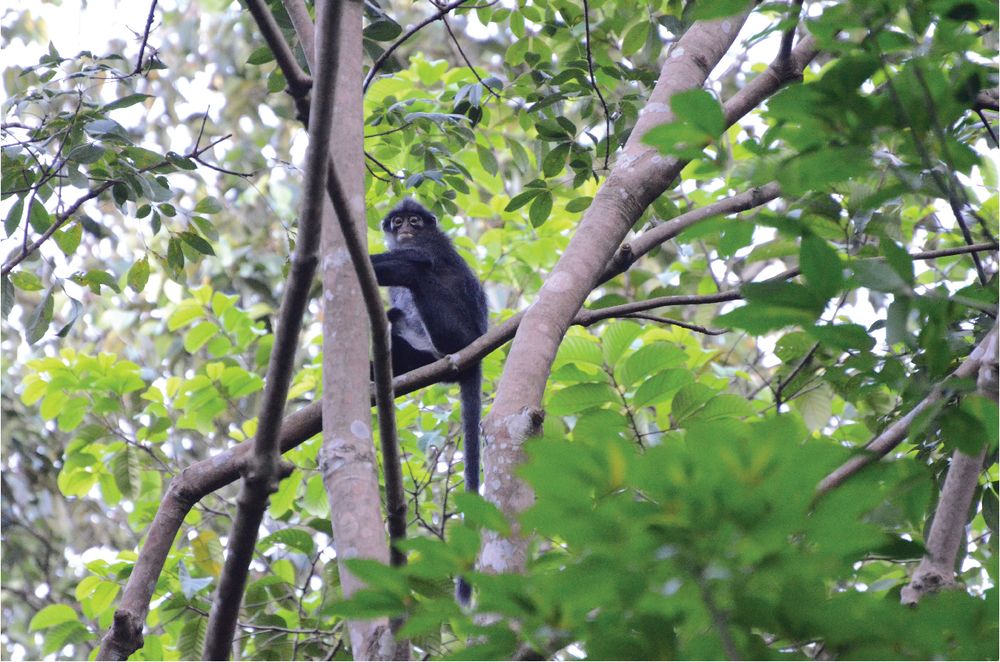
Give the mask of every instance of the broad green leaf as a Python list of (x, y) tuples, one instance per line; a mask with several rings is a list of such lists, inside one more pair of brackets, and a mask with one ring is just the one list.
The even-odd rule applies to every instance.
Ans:
[(718, 137), (725, 129), (725, 120), (720, 103), (708, 92), (702, 89), (694, 89), (675, 94), (670, 98), (670, 106), (676, 118), (700, 130), (713, 139)]
[(39, 277), (33, 273), (21, 270), (10, 274), (10, 282), (17, 288), (23, 291), (38, 291), (44, 289), (44, 285)]
[(800, 413), (805, 424), (810, 431), (818, 431), (828, 424), (832, 413), (832, 403), (834, 395), (827, 383), (822, 383), (814, 388), (807, 388), (796, 394), (791, 404)]
[(79, 620), (77, 613), (68, 605), (56, 604), (52, 604), (43, 608), (33, 616), (27, 629), (32, 632), (49, 628), (60, 624), (66, 622)]
[(656, 405), (670, 400), (676, 391), (684, 385), (692, 381), (693, 377), (687, 369), (669, 369), (658, 373), (647, 379), (640, 385), (635, 394), (631, 399), (631, 405), (637, 408)]
[(200, 200), (195, 207), (194, 212), (200, 214), (206, 214), (210, 215), (220, 212), (223, 208), (220, 202), (215, 197), (209, 196)]
[(132, 106), (136, 104), (141, 103), (148, 99), (152, 98), (152, 96), (147, 94), (135, 93), (126, 96), (116, 100), (104, 106), (103, 111), (108, 112), (115, 110)]
[(671, 343), (665, 342), (655, 342), (639, 348), (622, 362), (618, 373), (620, 382), (626, 386), (631, 386), (651, 375), (662, 371), (668, 368), (683, 367), (686, 360), (686, 355), (683, 350)]
[(514, 211), (526, 205), (539, 195), (544, 192), (542, 189), (526, 189), (521, 193), (513, 197), (503, 211), (509, 212)]
[(641, 334), (643, 329), (639, 324), (629, 321), (615, 321), (608, 325), (601, 334), (601, 340), (604, 352), (605, 362), (610, 366), (615, 366), (626, 351)]
[(206, 313), (203, 307), (193, 300), (187, 300), (180, 303), (167, 319), (167, 327), (169, 331), (174, 331), (190, 323), (195, 320), (205, 317)]
[(884, 261), (873, 259), (857, 259), (850, 264), (854, 274), (854, 278), (858, 285), (877, 291), (898, 294), (912, 294), (912, 290), (895, 269)]
[(277, 531), (261, 539), (258, 543), (259, 549), (266, 550), (271, 546), (275, 544), (282, 544), (287, 546), (309, 556), (313, 554), (315, 550), (315, 546), (311, 535), (302, 529), (294, 528), (285, 528)]
[(824, 240), (814, 235), (803, 238), (800, 251), (800, 267), (808, 285), (823, 298), (830, 298), (838, 294), (843, 282), (843, 266), (835, 250)]
[(601, 383), (580, 383), (561, 389), (552, 394), (548, 402), (547, 409), (552, 415), (562, 416), (611, 403), (620, 402), (619, 396), (610, 385)]
[(75, 222), (54, 233), (53, 238), (56, 243), (64, 254), (68, 256), (73, 255), (81, 243), (83, 231), (83, 223)]
[(870, 351), (875, 345), (875, 340), (863, 326), (856, 324), (830, 324), (826, 325), (814, 325), (806, 329), (810, 334), (826, 346), (845, 351), (854, 350)]
[(130, 268), (126, 278), (128, 286), (135, 292), (141, 292), (147, 284), (150, 272), (148, 257), (144, 256), (135, 262)]
[(247, 64), (258, 66), (269, 62), (274, 61), (274, 56), (269, 47), (265, 46), (261, 46), (253, 51), (247, 59)]
[(565, 208), (567, 212), (576, 213), (586, 210), (590, 205), (593, 199), (592, 197), (587, 196), (585, 197), (579, 197), (574, 199), (567, 203)]
[(541, 192), (538, 196), (534, 198), (529, 209), (529, 219), (533, 227), (540, 227), (548, 218), (553, 206), (553, 199), (552, 194), (546, 190)]
[(180, 235), (183, 241), (200, 253), (207, 255), (215, 255), (214, 250), (209, 242), (199, 235), (193, 232), (184, 232)]
[(672, 400), (671, 413), (675, 421), (679, 424), (686, 418), (698, 410), (714, 396), (716, 396), (716, 392), (710, 388), (700, 383), (692, 383), (681, 387)]
[(191, 328), (184, 336), (184, 347), (187, 352), (193, 354), (197, 352), (207, 342), (219, 332), (219, 328), (215, 323), (208, 321), (204, 321)]
[(454, 495), (457, 508), (463, 513), (466, 524), (486, 528), (506, 536), (510, 534), (510, 525), (506, 518), (496, 506), (482, 498), (479, 494), (472, 494), (465, 491)]
[(636, 24), (629, 28), (624, 37), (622, 43), (622, 55), (627, 57), (632, 55), (639, 51), (645, 43), (649, 33), (652, 22), (643, 16)]

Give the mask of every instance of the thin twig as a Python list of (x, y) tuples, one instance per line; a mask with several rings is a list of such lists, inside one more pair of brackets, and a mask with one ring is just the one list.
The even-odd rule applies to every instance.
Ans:
[(143, 62), (143, 57), (148, 41), (154, 17), (155, 10), (158, 0), (152, 0), (142, 38), (136, 64), (133, 75), (141, 74)]
[(440, 9), (434, 14), (415, 25), (405, 32), (384, 51), (375, 61), (365, 78), (363, 85), (363, 93), (367, 92), (374, 78), (377, 73), (388, 59), (399, 47), (420, 30), (431, 23), (440, 19), (454, 9), (468, 2), (470, 0), (454, 0)]
[(460, 43), (453, 31), (446, 17), (442, 15), (442, 21), (456, 48), (469, 69), (481, 85), (493, 95), (498, 101), (502, 101), (501, 96), (488, 85), (478, 73), (462, 48)]
[(604, 112), (606, 134), (605, 137), (606, 145), (603, 170), (608, 171), (612, 136), (610, 126), (610, 113), (607, 105), (600, 88), (597, 83), (593, 63), (593, 58), (591, 48), (591, 33), (589, 15), (589, 4), (588, 0), (583, 0), (583, 10), (585, 22), (585, 40), (587, 59), (590, 81), (593, 88), (598, 97)]

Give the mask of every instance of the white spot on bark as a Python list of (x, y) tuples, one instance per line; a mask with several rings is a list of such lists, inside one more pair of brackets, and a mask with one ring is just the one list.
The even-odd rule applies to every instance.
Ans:
[(678, 47), (674, 49), (671, 53), (670, 58), (678, 58), (684, 55), (685, 51), (682, 46), (678, 46)]
[(664, 160), (662, 156), (658, 154), (656, 154), (651, 159), (652, 163), (657, 164), (662, 163)]
[(356, 420), (351, 423), (350, 430), (358, 439), (365, 440), (370, 439), (370, 433), (368, 425), (359, 420)]
[(563, 271), (559, 271), (551, 275), (546, 284), (547, 288), (558, 293), (565, 292), (571, 288), (573, 279), (569, 274)]
[(732, 23), (728, 20), (724, 20), (721, 24), (721, 28), (724, 34), (729, 34), (732, 29)]
[(669, 112), (670, 108), (669, 108), (668, 104), (661, 102), (651, 102), (644, 107), (640, 112), (640, 114), (651, 113), (662, 113)]
[(627, 200), (628, 198), (628, 191), (623, 188), (618, 189), (619, 197), (623, 200)]

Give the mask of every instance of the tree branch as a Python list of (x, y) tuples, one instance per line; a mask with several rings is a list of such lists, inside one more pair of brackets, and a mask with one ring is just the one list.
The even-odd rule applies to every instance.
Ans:
[[(926, 543), (927, 552), (914, 573), (911, 582), (900, 591), (902, 604), (914, 605), (925, 595), (954, 585), (957, 553), (966, 535), (966, 526), (975, 490), (978, 484), (988, 446), (983, 439), (985, 445), (977, 455), (969, 455), (959, 450), (954, 451), (944, 484), (940, 495)], [(984, 342), (988, 343), (980, 360), (977, 383), (977, 393), (996, 402), (998, 398), (998, 377), (997, 330), (995, 326)]]
[(305, 309), (316, 268), (327, 175), (328, 154), (332, 129), (338, 60), (337, 37), (342, 7), (338, 0), (320, 4), (318, 22), (320, 35), (316, 70), (322, 73), (317, 78), (312, 97), (302, 205), (299, 218), (299, 230), (285, 294), (282, 301), (266, 378), (252, 457), (244, 468), (244, 479), (238, 499), (238, 507), (228, 543), (228, 550), (208, 621), (203, 657), (210, 660), (228, 659), (247, 577), (260, 525), (271, 493), (276, 492), (280, 479), (291, 473), (292, 467), (280, 459), (279, 435)]
[(446, 5), (430, 16), (409, 29), (405, 32), (395, 41), (376, 59), (364, 80), (363, 87), (363, 93), (367, 91), (377, 73), (388, 59), (395, 51), (399, 47), (415, 34), (422, 29), (431, 23), (440, 19), (457, 7), (469, 1), (470, 0), (454, 0)]
[(910, 427), (920, 414), (945, 397), (949, 381), (971, 378), (978, 373), (983, 360), (997, 340), (997, 330), (995, 326), (978, 344), (957, 369), (945, 380), (934, 387), (929, 394), (907, 413), (867, 444), (861, 454), (854, 456), (824, 478), (817, 487), (815, 496), (819, 497), (834, 489), (868, 465), (883, 457), (899, 445), (906, 437)]

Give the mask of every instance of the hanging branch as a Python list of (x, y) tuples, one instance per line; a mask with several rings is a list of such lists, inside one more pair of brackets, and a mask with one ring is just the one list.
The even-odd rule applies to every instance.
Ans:
[(465, 53), (457, 37), (454, 33), (446, 16), (442, 16), (441, 19), (451, 39), (467, 67), (482, 86), (499, 101), (502, 101), (501, 96), (489, 86), (479, 74)]
[(363, 93), (367, 91), (377, 73), (388, 59), (395, 51), (399, 47), (415, 34), (428, 25), (440, 19), (456, 8), (470, 1), (468, 0), (454, 0), (438, 10), (438, 11), (409, 29), (404, 33), (395, 41), (376, 59), (364, 80), (363, 87)]
[(590, 82), (598, 98), (603, 109), (605, 121), (605, 134), (606, 145), (603, 169), (607, 172), (609, 165), (610, 153), (612, 136), (610, 125), (610, 113), (606, 102), (596, 80), (593, 63), (593, 59), (591, 47), (591, 32), (589, 16), (589, 4), (588, 0), (583, 0), (583, 11), (585, 22), (585, 39), (586, 51)]
[(317, 77), (312, 96), (302, 207), (300, 213), (298, 239), (292, 259), (288, 282), (278, 318), (274, 343), (268, 367), (253, 453), (243, 468), (244, 479), (237, 502), (238, 506), (227, 548), (227, 554), (210, 614), (205, 637), (204, 659), (228, 659), (248, 572), (261, 522), (271, 493), (276, 491), (280, 480), (291, 472), (292, 466), (280, 459), (279, 435), (304, 313), (316, 268), (327, 173), (328, 153), (333, 120), (338, 43), (335, 37), (339, 26), (342, 4), (336, 0), (320, 5), (318, 21), (320, 37), (316, 68), (323, 73)]

